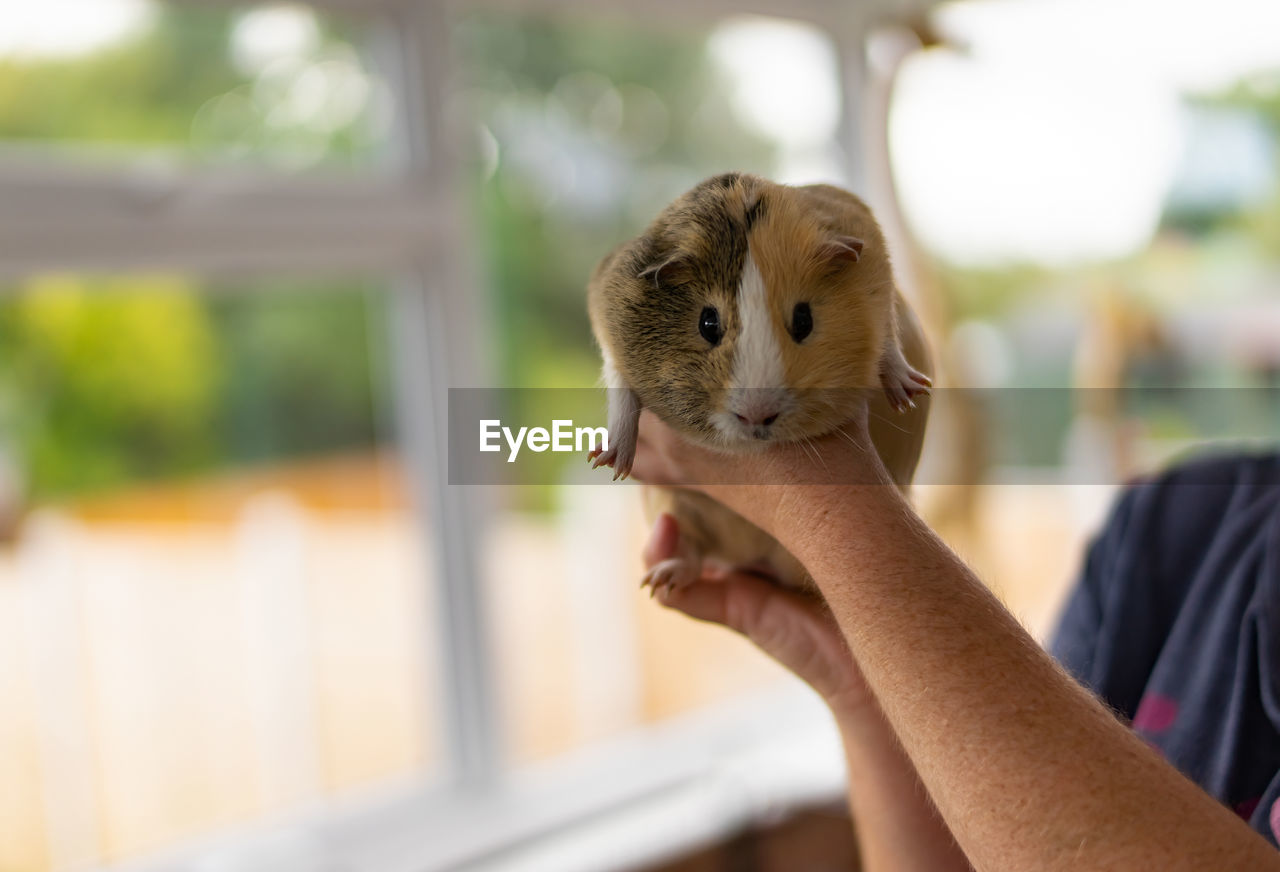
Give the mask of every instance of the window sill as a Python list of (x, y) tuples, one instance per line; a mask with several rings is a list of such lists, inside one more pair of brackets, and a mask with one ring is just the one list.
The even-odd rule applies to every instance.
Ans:
[(779, 819), (792, 807), (837, 799), (844, 791), (843, 761), (836, 732), (823, 705), (802, 686), (785, 685), (768, 692), (677, 718), (557, 759), (519, 770), (491, 791), (462, 794), (417, 785), (357, 799), (352, 798), (199, 845), (188, 845), (181, 854), (115, 868), (116, 872), (438, 872), (444, 870), (499, 872), (604, 872), (639, 868), (692, 851), (753, 823)]

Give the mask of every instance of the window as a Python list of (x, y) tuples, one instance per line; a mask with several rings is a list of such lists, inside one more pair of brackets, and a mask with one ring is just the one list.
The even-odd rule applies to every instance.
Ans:
[(304, 6), (239, 6), (121, 2), (64, 3), (7, 12), (0, 52), (0, 621), (0, 700), (9, 714), (0, 747), (8, 784), (1, 801), (0, 866), (43, 871), (149, 860), (263, 826), (273, 831), (307, 811), (411, 783), (429, 791), (452, 774), (443, 686), (449, 647), (440, 644), (439, 567), (443, 564), (429, 420), (404, 415), (405, 400), (431, 405), (437, 343), (425, 339), (448, 256), (431, 258), (442, 238), (432, 229), (438, 198), (406, 189), (403, 178), (431, 179), (402, 156), (427, 148), (403, 131), (404, 108), (392, 105), (386, 78), (401, 56), (389, 19), (335, 16)]
[[(0, 504), (0, 702), (11, 715), (0, 728), (0, 765), (14, 774), (0, 798), (0, 865), (45, 872), (84, 867), (276, 869), (323, 860), (356, 869), (417, 868), (485, 855), (597, 813), (689, 789), (707, 803), (723, 788), (688, 751), (717, 756), (795, 741), (823, 759), (837, 760), (824, 719), (803, 690), (730, 634), (707, 634), (638, 600), (631, 585), (642, 529), (633, 492), (571, 483), (501, 490), (448, 485), (445, 412), (450, 387), (586, 388), (595, 381), (580, 284), (595, 257), (663, 199), (728, 160), (767, 171), (772, 146), (731, 118), (722, 70), (705, 51), (706, 31), (655, 30), (644, 39), (667, 60), (646, 60), (616, 21), (511, 20), (476, 12), (453, 22), (437, 4), (245, 5), (67, 0), (13, 19), (0, 49)], [(564, 177), (541, 175), (540, 155), (523, 149), (536, 131), (593, 143)], [(589, 549), (573, 533), (587, 518), (633, 532)], [(714, 831), (753, 812), (738, 805), (702, 819)], [(619, 156), (643, 173), (644, 185), (628, 183)], [(458, 82), (445, 64), (452, 44), (461, 59)], [(86, 32), (49, 23), (74, 12)], [(448, 123), (470, 111), (478, 124), (452, 131)], [(805, 783), (829, 795), (831, 777)]]

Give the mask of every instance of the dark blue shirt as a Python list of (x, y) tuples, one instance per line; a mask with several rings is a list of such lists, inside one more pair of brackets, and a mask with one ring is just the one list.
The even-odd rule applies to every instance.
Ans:
[(1275, 845), (1280, 831), (1280, 455), (1201, 460), (1128, 488), (1089, 550), (1082, 575), (1065, 609), (1051, 649), (1060, 662), (1132, 724), (1134, 730), (1202, 788), (1238, 813)]

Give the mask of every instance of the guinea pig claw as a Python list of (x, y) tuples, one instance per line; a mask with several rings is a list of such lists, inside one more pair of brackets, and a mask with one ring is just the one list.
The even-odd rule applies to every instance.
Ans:
[(684, 588), (697, 580), (701, 572), (701, 561), (684, 558), (672, 557), (655, 564), (646, 574), (640, 587), (649, 586), (651, 598), (661, 590), (667, 592)]
[(891, 406), (900, 413), (917, 408), (914, 397), (929, 394), (932, 383), (930, 378), (910, 365), (898, 350), (887, 354), (881, 362), (880, 379), (887, 398)]
[(593, 450), (588, 457), (592, 469), (606, 466), (614, 469), (613, 481), (624, 480), (630, 476), (632, 457), (629, 453), (620, 452), (615, 448), (611, 448), (607, 451), (597, 449)]

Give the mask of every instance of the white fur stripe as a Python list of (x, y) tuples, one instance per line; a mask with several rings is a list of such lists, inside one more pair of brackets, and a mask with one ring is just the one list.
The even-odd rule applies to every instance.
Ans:
[(752, 255), (748, 253), (743, 269), (738, 298), (740, 333), (736, 341), (731, 386), (736, 389), (784, 388), (784, 367), (781, 352), (772, 321), (765, 284)]

